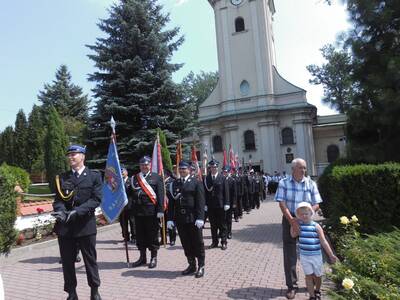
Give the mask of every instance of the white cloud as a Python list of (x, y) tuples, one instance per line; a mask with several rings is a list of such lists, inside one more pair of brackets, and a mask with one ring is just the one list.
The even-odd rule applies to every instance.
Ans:
[(175, 6), (180, 6), (188, 2), (190, 0), (176, 0), (175, 2)]

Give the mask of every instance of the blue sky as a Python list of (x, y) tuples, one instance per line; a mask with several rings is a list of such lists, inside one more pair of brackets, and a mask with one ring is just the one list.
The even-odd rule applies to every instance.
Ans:
[[(45, 83), (52, 82), (56, 69), (62, 64), (66, 64), (71, 72), (73, 83), (81, 86), (88, 95), (94, 84), (87, 81), (87, 74), (94, 72), (93, 63), (87, 57), (89, 50), (85, 45), (94, 43), (97, 37), (104, 35), (96, 25), (99, 19), (108, 17), (107, 9), (114, 0), (21, 0), (4, 2), (0, 11), (0, 131), (15, 122), (15, 115), (21, 107), (28, 116), (34, 103), (38, 104), (37, 95)], [(322, 60), (319, 50), (325, 44), (334, 42), (337, 35), (348, 27), (347, 18), (343, 5), (336, 3), (328, 7), (323, 0), (275, 0), (276, 12), (274, 19), (274, 30), (278, 71), (287, 80), (307, 90), (308, 101), (318, 107), (318, 114), (323, 115), (335, 113), (327, 107), (321, 104), (322, 88), (313, 86), (308, 83), (310, 76), (305, 67), (310, 64), (320, 64)], [(174, 75), (174, 80), (178, 82), (191, 71), (197, 73), (201, 71), (214, 71), (218, 70), (213, 10), (206, 0), (160, 0), (166, 12), (171, 14), (171, 26), (179, 26), (185, 37), (185, 42), (173, 57), (173, 61), (185, 64), (183, 68)]]

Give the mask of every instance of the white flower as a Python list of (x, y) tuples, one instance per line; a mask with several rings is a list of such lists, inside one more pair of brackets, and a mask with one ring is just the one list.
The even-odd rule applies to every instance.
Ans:
[(346, 225), (350, 223), (350, 221), (346, 216), (342, 216), (341, 218), (340, 216), (340, 220), (341, 224)]
[(354, 284), (353, 280), (352, 280), (348, 278), (344, 278), (342, 282), (342, 286), (346, 289), (349, 290), (353, 288)]
[(357, 215), (353, 215), (351, 218), (351, 221), (355, 223), (357, 223), (359, 221), (357, 217), (355, 216)]

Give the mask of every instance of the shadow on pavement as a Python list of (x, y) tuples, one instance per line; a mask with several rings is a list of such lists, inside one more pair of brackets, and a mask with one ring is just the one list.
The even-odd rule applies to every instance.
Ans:
[(170, 271), (162, 270), (164, 271), (146, 270), (140, 270), (136, 269), (138, 270), (132, 270), (125, 272), (122, 273), (122, 276), (127, 277), (134, 276), (132, 277), (151, 278), (172, 279), (174, 279), (179, 276), (182, 276), (180, 271)]
[[(245, 228), (236, 230), (234, 229), (232, 233), (234, 239), (236, 239), (242, 242), (259, 243), (267, 243), (280, 244), (282, 243), (281, 234), (281, 224), (273, 223), (268, 224), (248, 225)], [(279, 232), (279, 234), (276, 233)]]
[(228, 298), (233, 299), (243, 299), (258, 300), (262, 299), (264, 300), (268, 299), (272, 299), (283, 296), (284, 291), (281, 291), (283, 290), (278, 288), (248, 287), (247, 288), (233, 289), (228, 291), (227, 294)]
[(53, 264), (57, 263), (58, 264), (60, 260), (60, 258), (59, 256), (53, 257), (55, 256), (51, 256), (47, 257), (39, 257), (28, 259), (18, 261), (22, 263), (39, 264)]
[(123, 244), (125, 242), (122, 239), (120, 240), (97, 240), (96, 243), (99, 244), (119, 244), (119, 243)]

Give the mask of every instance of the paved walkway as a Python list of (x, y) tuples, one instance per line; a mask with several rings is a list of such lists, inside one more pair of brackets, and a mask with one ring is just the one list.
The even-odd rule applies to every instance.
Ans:
[[(104, 300), (115, 299), (119, 300), (138, 299), (191, 299), (195, 300), (216, 299), (285, 299), (281, 235), (281, 213), (276, 203), (270, 199), (263, 202), (259, 210), (253, 210), (250, 215), (245, 214), (239, 223), (233, 223), (233, 239), (228, 241), (228, 248), (225, 252), (218, 248), (206, 250), (206, 272), (204, 278), (196, 279), (192, 276), (181, 276), (180, 272), (188, 266), (178, 238), (176, 246), (159, 249), (158, 268), (151, 270), (144, 266), (135, 269), (127, 268), (123, 243), (120, 242), (121, 236), (119, 224), (103, 227), (98, 234), (97, 250), (101, 281), (100, 292)], [(66, 295), (63, 291), (63, 281), (61, 265), (58, 263), (59, 257), (58, 245), (52, 241), (45, 243), (15, 250), (8, 258), (0, 258), (0, 272), (3, 276), (6, 299), (14, 300), (21, 299), (66, 299)], [(84, 264), (82, 262), (77, 264), (78, 287), (77, 291), (80, 299), (90, 299), (90, 290), (87, 285)], [(301, 275), (300, 285), (301, 289), (296, 299), (308, 299), (305, 294), (304, 279)], [(209, 225), (207, 222), (204, 232), (206, 246), (211, 244)], [(132, 262), (138, 258), (138, 252), (134, 246), (130, 246), (130, 258)]]

